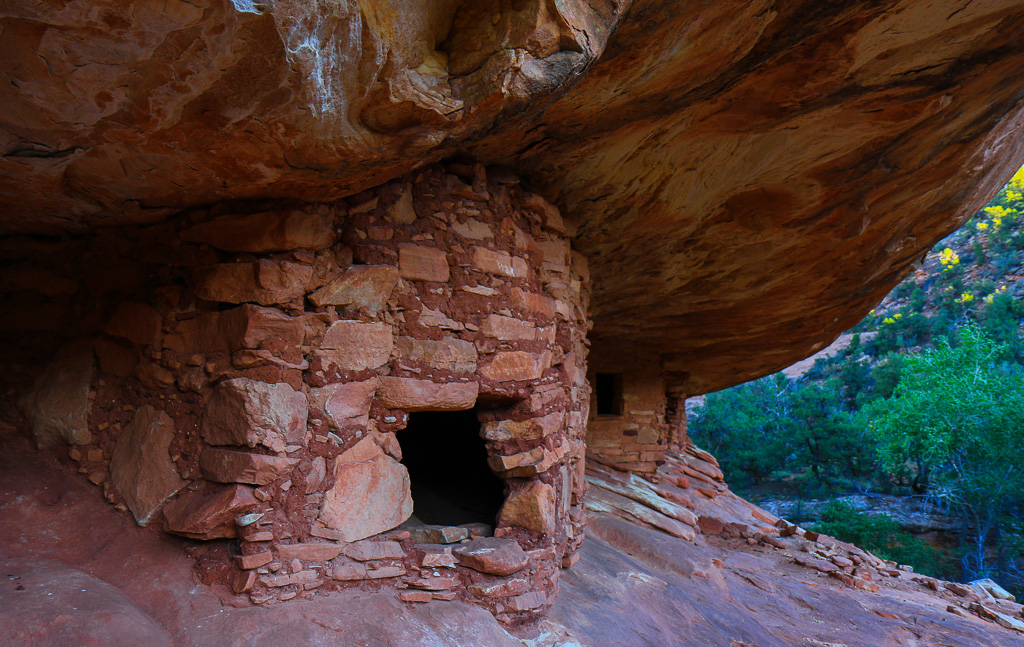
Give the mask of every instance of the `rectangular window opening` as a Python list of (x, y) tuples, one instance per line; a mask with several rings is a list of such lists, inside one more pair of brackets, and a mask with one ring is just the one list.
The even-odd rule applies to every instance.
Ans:
[(597, 373), (595, 377), (595, 388), (597, 411), (598, 416), (623, 416), (623, 398), (622, 375), (613, 373)]

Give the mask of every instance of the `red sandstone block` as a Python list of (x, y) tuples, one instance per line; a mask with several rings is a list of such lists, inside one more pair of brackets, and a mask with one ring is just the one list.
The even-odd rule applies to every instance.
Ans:
[(408, 244), (400, 244), (399, 249), (399, 270), (402, 277), (411, 280), (443, 282), (449, 281), (450, 273), (447, 256), (443, 250), (431, 247)]
[(266, 485), (296, 466), (300, 460), (290, 458), (217, 448), (207, 447), (200, 456), (200, 468), (207, 479), (223, 483), (244, 483), (258, 485)]
[(264, 552), (251, 555), (236, 555), (235, 560), (239, 568), (248, 570), (255, 569), (270, 563), (273, 559), (273, 554), (269, 551)]
[(257, 574), (254, 570), (248, 570), (237, 573), (232, 584), (232, 588), (235, 593), (243, 593), (249, 591), (255, 583)]
[(481, 247), (473, 247), (473, 265), (480, 271), (510, 278), (524, 278), (528, 277), (529, 267), (525, 260), (519, 257), (514, 257), (506, 253), (498, 252)]
[(432, 592), (432, 599), (436, 600), (440, 600), (449, 601), (456, 599), (457, 593), (453, 591), (449, 591), (445, 592)]
[(434, 597), (429, 591), (406, 591), (399, 594), (400, 599), (406, 602), (416, 602), (423, 603), (428, 602)]
[(285, 560), (297, 559), (312, 562), (324, 562), (336, 558), (342, 551), (343, 547), (341, 544), (327, 543), (298, 543), (296, 544), (279, 544), (275, 547), (279, 558)]
[(238, 530), (239, 535), (243, 540), (251, 543), (272, 541), (274, 537), (272, 532), (268, 530), (255, 530), (255, 526), (246, 526)]

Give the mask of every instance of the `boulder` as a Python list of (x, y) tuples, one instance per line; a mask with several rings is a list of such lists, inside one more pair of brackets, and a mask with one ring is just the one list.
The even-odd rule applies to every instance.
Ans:
[(244, 445), (250, 447), (262, 445), (274, 451), (283, 451), (286, 445), (302, 442), (306, 432), (307, 405), (305, 396), (285, 383), (269, 384), (248, 378), (235, 378), (219, 383), (204, 410), (201, 426), (201, 433), (204, 440), (213, 445)]
[(525, 488), (514, 490), (507, 498), (498, 515), (499, 522), (503, 525), (524, 528), (540, 534), (551, 534), (555, 532), (556, 526), (556, 499), (554, 487), (535, 479), (529, 483)]
[(165, 531), (191, 538), (204, 540), (235, 537), (237, 533), (234, 521), (236, 517), (246, 512), (258, 504), (251, 487), (243, 485), (209, 485), (198, 490), (185, 492), (164, 507)]
[(20, 402), (37, 445), (42, 448), (63, 442), (73, 445), (92, 443), (92, 435), (88, 428), (89, 390), (94, 371), (93, 349), (89, 343), (79, 343), (69, 346), (61, 351), (36, 380), (32, 388)]
[(310, 400), (326, 414), (329, 426), (336, 430), (352, 425), (357, 426), (365, 426), (368, 421), (370, 407), (377, 388), (377, 379), (356, 382), (336, 383), (322, 387), (310, 389)]
[(120, 432), (110, 462), (111, 481), (124, 500), (140, 526), (145, 526), (166, 501), (187, 484), (179, 474), (170, 456), (170, 447), (175, 435), (174, 421), (166, 412), (144, 404), (136, 412), (130, 423)]
[(334, 484), (324, 497), (318, 521), (328, 528), (338, 530), (343, 541), (354, 542), (394, 528), (410, 517), (412, 513), (412, 502), (408, 472), (405, 467), (387, 455), (372, 440), (366, 439), (371, 445), (360, 444), (360, 454), (342, 454), (335, 459), (333, 467)]

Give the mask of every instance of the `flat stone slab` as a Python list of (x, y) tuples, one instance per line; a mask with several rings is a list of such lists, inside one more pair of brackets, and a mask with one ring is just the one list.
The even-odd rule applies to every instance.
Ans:
[(466, 539), (470, 538), (470, 529), (456, 526), (428, 525), (416, 527), (407, 528), (413, 541), (418, 544), (454, 544)]
[(250, 486), (236, 485), (210, 487), (205, 490), (187, 492), (165, 506), (166, 530), (172, 533), (202, 540), (236, 537), (235, 517), (254, 507), (258, 503)]
[(515, 540), (490, 537), (475, 540), (454, 549), (453, 553), (460, 564), (483, 573), (492, 574), (502, 576), (510, 575), (523, 569), (528, 563), (528, 557)]
[(475, 382), (460, 382), (438, 383), (428, 380), (400, 377), (389, 376), (380, 378), (378, 394), (384, 407), (412, 412), (421, 411), (445, 411), (470, 409), (475, 405), (480, 386)]

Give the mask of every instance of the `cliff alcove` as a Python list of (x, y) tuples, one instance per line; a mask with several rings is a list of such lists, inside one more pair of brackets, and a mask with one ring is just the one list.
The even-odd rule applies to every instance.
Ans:
[[(1024, 10), (1017, 1), (885, 0), (880, 2), (611, 0), (550, 2), (133, 2), (20, 3), (0, 8), (0, 62), (10, 82), (0, 88), (0, 333), (2, 401), (2, 557), (39, 586), (60, 579), (54, 559), (86, 569), (92, 554), (73, 537), (173, 564), (165, 586), (158, 563), (108, 575), (171, 644), (305, 638), (310, 645), (349, 630), (376, 640), (381, 609), (404, 610), (387, 644), (429, 643), (448, 613), (479, 629), (481, 645), (517, 644), (511, 633), (555, 617), (599, 643), (602, 627), (619, 638), (620, 609), (610, 592), (653, 609), (691, 599), (708, 606), (669, 626), (723, 644), (789, 645), (814, 629), (725, 622), (736, 610), (710, 607), (733, 592), (776, 591), (756, 569), (774, 570), (771, 550), (811, 555), (777, 572), (819, 573), (855, 608), (871, 594), (933, 613), (945, 592), (853, 547), (818, 542), (730, 494), (714, 459), (686, 438), (684, 398), (772, 372), (821, 348), (870, 309), (933, 243), (971, 214), (1024, 159)], [(236, 540), (216, 568), (200, 559), (201, 607), (239, 606), (223, 616), (246, 631), (202, 638), (190, 627), (182, 541)], [(407, 522), (438, 488), (458, 477), (438, 513), (418, 512), (440, 534), (421, 537)], [(63, 509), (103, 520), (67, 522), (72, 534), (49, 533)], [(453, 492), (489, 495), (465, 524), (453, 508), (478, 506)], [(571, 593), (590, 619), (558, 606), (560, 580)], [(794, 610), (816, 592), (796, 585), (784, 588)], [(45, 611), (30, 596), (0, 609)], [(10, 635), (25, 636), (20, 623), (0, 611)]]

